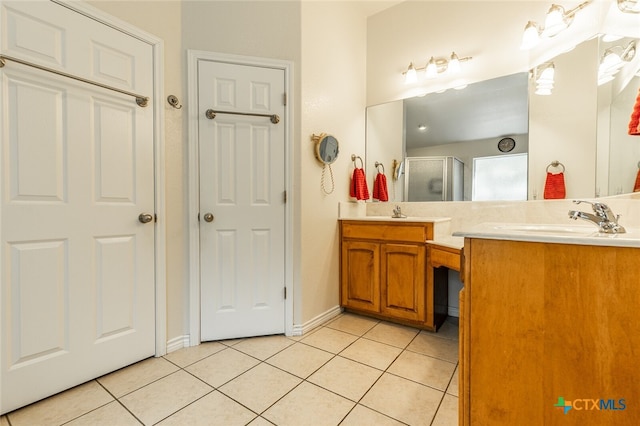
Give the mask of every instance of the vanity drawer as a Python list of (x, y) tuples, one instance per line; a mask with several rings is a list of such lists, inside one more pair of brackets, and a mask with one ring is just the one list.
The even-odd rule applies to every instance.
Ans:
[(433, 225), (430, 223), (404, 223), (372, 222), (368, 223), (356, 222), (342, 222), (342, 238), (357, 239), (364, 239), (388, 241), (397, 241), (417, 243), (425, 243), (425, 241), (432, 238), (433, 232)]
[(460, 271), (460, 250), (450, 249), (445, 249), (431, 245), (429, 255), (429, 261), (433, 267), (439, 267), (443, 266), (453, 270)]

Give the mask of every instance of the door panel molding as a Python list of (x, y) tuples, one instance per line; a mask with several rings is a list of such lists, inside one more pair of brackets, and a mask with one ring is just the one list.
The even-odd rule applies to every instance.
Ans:
[[(241, 65), (273, 68), (283, 70), (285, 79), (285, 89), (289, 99), (292, 99), (293, 85), (293, 63), (289, 61), (277, 60), (196, 50), (187, 50), (188, 104), (188, 111), (197, 111), (190, 114), (188, 126), (189, 172), (188, 188), (189, 204), (188, 208), (189, 240), (189, 269), (190, 311), (189, 318), (190, 346), (200, 345), (201, 328), (200, 315), (200, 232), (198, 219), (199, 209), (199, 174), (198, 127), (199, 115), (205, 113), (198, 110), (198, 62), (203, 61), (210, 61)], [(289, 195), (285, 208), (285, 286), (289, 295), (285, 302), (285, 334), (293, 335), (293, 252), (293, 197), (292, 172), (293, 148), (292, 144), (293, 122), (291, 103), (285, 104), (285, 188)]]

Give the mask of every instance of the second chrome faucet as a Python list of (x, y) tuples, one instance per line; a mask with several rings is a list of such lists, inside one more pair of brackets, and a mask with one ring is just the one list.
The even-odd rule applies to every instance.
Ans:
[(624, 233), (626, 232), (625, 228), (618, 224), (618, 222), (620, 215), (614, 215), (610, 208), (606, 204), (598, 202), (592, 202), (580, 200), (574, 200), (574, 204), (586, 203), (592, 205), (593, 214), (574, 210), (568, 211), (569, 218), (576, 220), (579, 218), (595, 224), (599, 228), (599, 232), (611, 234)]

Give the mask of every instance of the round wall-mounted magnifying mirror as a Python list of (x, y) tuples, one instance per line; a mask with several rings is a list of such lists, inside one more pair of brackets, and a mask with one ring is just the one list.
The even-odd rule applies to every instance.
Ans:
[(314, 135), (315, 145), (315, 154), (317, 159), (321, 162), (325, 164), (330, 164), (334, 162), (337, 158), (339, 151), (339, 147), (338, 140), (334, 136), (323, 134), (319, 136)]

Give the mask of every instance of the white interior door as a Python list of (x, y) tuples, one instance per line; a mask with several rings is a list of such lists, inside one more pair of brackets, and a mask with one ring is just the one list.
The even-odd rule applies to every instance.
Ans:
[[(1, 168), (1, 288), (0, 411), (7, 412), (155, 354), (154, 222), (142, 224), (137, 218), (141, 212), (154, 213), (153, 108), (140, 108), (132, 97), (7, 60), (0, 72)], [(152, 51), (149, 45), (47, 0), (35, 2), (2, 2), (2, 54), (128, 90), (151, 94)]]
[[(198, 66), (200, 189), (201, 340), (210, 340), (283, 333), (285, 328), (285, 192), (284, 70), (209, 61), (200, 61)], [(280, 123), (273, 123), (269, 117), (227, 114), (218, 111), (273, 115), (279, 115)], [(217, 112), (214, 119), (209, 119), (204, 114), (209, 108)]]

